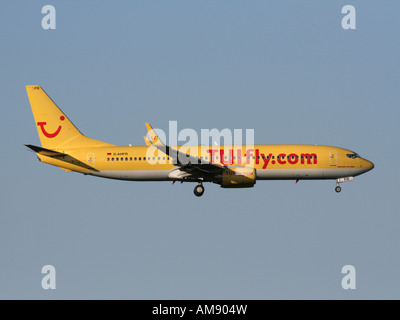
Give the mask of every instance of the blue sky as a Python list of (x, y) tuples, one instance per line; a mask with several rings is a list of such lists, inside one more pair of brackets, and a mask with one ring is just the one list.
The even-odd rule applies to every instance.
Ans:
[[(400, 156), (397, 146), (400, 81), (399, 4), (395, 1), (310, 1), (75, 1), (28, 1), (4, 2), (0, 15), (1, 106), (3, 113), (0, 139), (3, 147), (0, 195), (0, 252), (1, 258), (0, 299), (377, 299), (398, 299), (400, 286), (398, 245), (399, 205), (397, 198), (400, 179), (396, 161)], [(40, 84), (81, 131), (89, 137), (120, 145), (144, 145), (145, 121), (166, 131), (170, 120), (178, 120), (178, 129), (255, 129), (255, 144), (300, 143), (339, 146), (353, 150), (375, 163), (376, 169), (343, 185), (341, 194), (334, 193), (335, 181), (259, 181), (253, 189), (226, 190), (207, 183), (204, 197), (195, 198), (192, 184), (122, 182), (84, 176), (41, 164), (23, 144), (40, 144), (25, 89), (26, 84)], [(46, 3), (56, 7), (56, 30), (45, 30), (41, 28), (42, 8)], [(341, 8), (349, 3), (356, 7), (356, 30), (343, 30)], [(341, 286), (343, 265), (353, 265), (356, 270), (356, 290), (344, 290)], [(41, 268), (49, 264), (56, 268), (56, 290), (43, 290)]]

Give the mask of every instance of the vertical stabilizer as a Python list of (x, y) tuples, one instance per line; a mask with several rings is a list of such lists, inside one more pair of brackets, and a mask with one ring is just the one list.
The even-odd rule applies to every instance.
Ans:
[(95, 146), (105, 146), (110, 144), (88, 138), (81, 133), (73, 124), (69, 119), (44, 91), (39, 85), (27, 85), (26, 88), (31, 107), (37, 128), (42, 147), (50, 149)]

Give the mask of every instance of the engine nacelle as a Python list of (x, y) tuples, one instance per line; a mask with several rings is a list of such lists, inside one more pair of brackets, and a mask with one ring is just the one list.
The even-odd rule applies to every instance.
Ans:
[(221, 187), (226, 188), (242, 188), (253, 187), (256, 182), (256, 170), (252, 168), (242, 167), (235, 167), (223, 170), (222, 175), (222, 180)]

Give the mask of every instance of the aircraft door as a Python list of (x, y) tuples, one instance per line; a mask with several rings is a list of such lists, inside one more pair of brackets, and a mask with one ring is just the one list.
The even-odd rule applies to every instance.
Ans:
[(337, 164), (337, 152), (336, 150), (333, 150), (329, 151), (329, 165), (332, 166), (336, 166)]
[(92, 167), (95, 167), (95, 154), (93, 153), (88, 153), (87, 156), (87, 164)]

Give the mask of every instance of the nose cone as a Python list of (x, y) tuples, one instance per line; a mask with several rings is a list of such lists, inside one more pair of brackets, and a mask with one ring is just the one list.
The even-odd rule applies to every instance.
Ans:
[(371, 170), (375, 167), (373, 162), (372, 162), (368, 160), (364, 159), (362, 166), (366, 171), (366, 172)]

